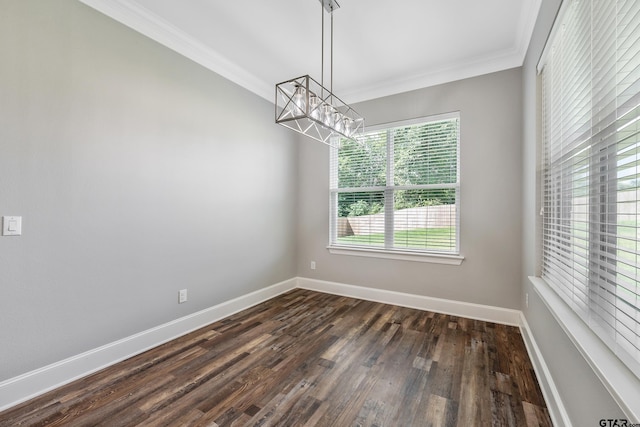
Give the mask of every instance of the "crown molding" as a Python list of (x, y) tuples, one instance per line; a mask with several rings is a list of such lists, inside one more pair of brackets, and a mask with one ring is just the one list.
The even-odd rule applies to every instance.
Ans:
[(542, 0), (533, 0), (527, 3), (529, 7), (522, 9), (518, 27), (520, 31), (513, 47), (497, 52), (492, 55), (469, 58), (450, 64), (445, 67), (405, 78), (383, 82), (378, 82), (370, 86), (349, 91), (341, 91), (342, 98), (351, 103), (361, 102), (382, 97), (398, 94), (424, 88), (488, 74), (522, 66), (526, 55), (538, 16)]
[(398, 94), (429, 87), (479, 76), (522, 66), (524, 57), (521, 57), (518, 49), (509, 49), (491, 57), (485, 56), (457, 62), (437, 70), (432, 70), (427, 73), (411, 76), (404, 79), (376, 83), (367, 87), (350, 91), (341, 91), (341, 97), (351, 103), (355, 103)]
[(532, 37), (539, 12), (541, 6), (542, 0), (533, 0), (528, 3), (529, 8), (523, 8), (521, 12), (520, 21), (518, 27), (520, 30), (517, 41), (516, 46), (518, 50), (518, 54), (520, 55), (520, 65), (523, 64)]
[(273, 87), (251, 73), (233, 63), (215, 51), (191, 36), (177, 28), (151, 12), (132, 1), (126, 0), (79, 0), (84, 4), (94, 9), (153, 40), (167, 47), (246, 89), (273, 103)]
[[(234, 63), (204, 44), (138, 4), (132, 0), (79, 0), (84, 4), (186, 57), (261, 97), (273, 103), (273, 85)], [(522, 66), (538, 14), (542, 0), (531, 0), (528, 8), (524, 8), (520, 17), (520, 31), (513, 47), (490, 56), (484, 56), (463, 60), (440, 69), (421, 74), (394, 80), (380, 81), (365, 87), (356, 88), (350, 91), (343, 91), (341, 97), (350, 103), (360, 102), (437, 85)]]

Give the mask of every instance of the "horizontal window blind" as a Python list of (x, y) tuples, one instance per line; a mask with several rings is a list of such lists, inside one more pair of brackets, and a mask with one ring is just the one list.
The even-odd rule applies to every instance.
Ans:
[(542, 67), (544, 172), (543, 195), (543, 243), (542, 276), (631, 369), (640, 377), (640, 232), (638, 215), (640, 203), (640, 3), (635, 0), (566, 0), (570, 2), (556, 26)]
[(380, 249), (453, 254), (459, 253), (459, 116), (454, 114), (402, 124), (393, 124), (366, 134), (361, 141), (342, 140), (337, 147), (332, 147), (330, 176), (331, 206), (331, 231), (330, 244), (349, 247), (371, 247)]

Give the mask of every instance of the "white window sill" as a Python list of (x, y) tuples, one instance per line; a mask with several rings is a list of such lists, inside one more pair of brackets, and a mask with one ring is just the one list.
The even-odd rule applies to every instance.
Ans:
[(542, 278), (530, 276), (529, 278), (535, 290), (565, 332), (607, 389), (629, 418), (631, 422), (638, 422), (640, 418), (640, 401), (637, 396), (640, 389), (640, 379), (634, 375), (631, 371), (604, 343), (585, 323), (556, 293)]
[(460, 255), (455, 255), (432, 253), (423, 253), (408, 251), (386, 250), (382, 249), (360, 248), (349, 247), (343, 246), (331, 245), (326, 247), (331, 254), (367, 257), (390, 259), (399, 260), (421, 262), (441, 264), (452, 265), (459, 265), (463, 262), (464, 257)]

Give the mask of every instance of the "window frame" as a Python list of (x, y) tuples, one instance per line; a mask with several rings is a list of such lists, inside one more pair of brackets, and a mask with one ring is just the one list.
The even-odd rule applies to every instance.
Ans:
[(335, 177), (331, 172), (338, 160), (338, 140), (333, 140), (330, 149), (330, 178), (329, 193), (330, 201), (329, 242), (327, 249), (332, 254), (379, 258), (453, 265), (460, 265), (464, 259), (460, 249), (460, 190), (461, 186), (460, 171), (460, 111), (452, 112), (374, 125), (366, 128), (366, 134), (392, 130), (397, 128), (428, 124), (434, 122), (456, 119), (458, 123), (456, 150), (456, 182), (452, 184), (409, 185), (393, 185), (393, 171), (389, 165), (393, 163), (393, 150), (389, 150), (393, 143), (387, 137), (386, 168), (386, 185), (373, 188), (362, 188), (362, 192), (375, 190), (384, 192), (386, 200), (393, 199), (393, 195), (396, 191), (411, 189), (455, 189), (455, 251), (445, 251), (426, 250), (398, 247), (390, 247), (388, 230), (393, 232), (394, 204), (385, 202), (385, 247), (343, 244), (337, 242), (338, 194), (345, 191), (339, 188), (337, 182), (337, 171)]
[[(597, 65), (604, 49), (596, 50), (591, 43), (586, 71), (580, 68), (580, 75), (567, 80), (564, 74), (561, 86), (558, 75), (562, 72), (569, 62), (563, 55), (557, 56), (566, 62), (557, 62), (553, 45), (564, 42), (559, 39), (570, 29), (576, 31), (567, 35), (583, 42), (580, 31), (587, 31), (582, 26), (565, 26), (565, 18), (578, 19), (571, 7), (577, 7), (578, 2), (566, 1), (562, 5), (538, 64), (541, 105), (540, 127), (542, 153), (540, 195), (542, 221), (539, 232), (542, 239), (540, 265), (540, 278), (530, 278), (536, 290), (606, 385), (610, 378), (616, 377), (621, 363), (635, 376), (623, 381), (618, 377), (615, 382), (637, 384), (640, 379), (640, 362), (620, 346), (616, 335), (625, 336), (618, 326), (612, 327), (613, 333), (604, 330), (604, 316), (611, 316), (619, 323), (618, 266), (622, 259), (616, 254), (620, 246), (615, 239), (624, 238), (617, 230), (620, 221), (617, 210), (618, 198), (623, 189), (618, 188), (618, 174), (625, 167), (618, 164), (618, 133), (626, 127), (617, 123), (630, 111), (624, 112), (625, 102), (616, 103), (613, 113), (604, 115), (600, 110), (605, 95), (612, 95), (593, 83), (600, 80), (618, 85), (617, 73), (613, 79)], [(565, 93), (576, 94), (584, 77), (588, 76), (589, 127), (581, 126), (579, 121), (545, 123), (549, 117), (556, 118), (564, 113), (557, 102)], [(587, 272), (578, 278), (576, 263), (576, 219), (570, 215), (578, 211), (574, 199), (586, 198), (585, 240), (583, 261)], [(584, 156), (588, 166), (582, 172), (588, 182), (586, 196), (573, 196), (571, 184), (575, 183), (581, 160), (578, 156)], [(614, 301), (605, 312), (600, 305), (604, 286), (603, 275), (609, 276), (605, 284), (615, 287), (617, 292), (610, 292)], [(590, 8), (589, 41), (599, 39), (593, 25), (595, 21), (594, 9)], [(584, 109), (576, 102), (571, 104), (572, 114), (566, 116), (575, 119)], [(624, 397), (626, 386), (620, 386), (620, 391), (609, 390), (623, 402), (631, 401)], [(562, 67), (553, 74), (547, 77), (547, 67)], [(618, 93), (616, 88), (615, 101), (629, 94), (624, 91)], [(560, 259), (560, 243), (566, 246), (564, 258)], [(554, 100), (548, 100), (547, 86), (552, 89)], [(558, 135), (558, 129), (566, 132), (565, 128), (574, 133)], [(550, 295), (545, 289), (553, 290), (556, 295)], [(610, 143), (608, 133), (615, 135)], [(617, 50), (613, 62), (617, 65)], [(562, 314), (570, 308), (572, 314)], [(633, 98), (640, 97), (637, 91)], [(593, 6), (590, 0), (586, 6)], [(586, 58), (576, 56), (580, 61)]]

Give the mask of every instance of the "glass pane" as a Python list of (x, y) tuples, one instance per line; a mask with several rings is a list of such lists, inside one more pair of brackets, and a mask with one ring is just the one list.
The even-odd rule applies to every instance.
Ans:
[(551, 42), (552, 49), (543, 73), (543, 141), (544, 145), (543, 276), (613, 350), (640, 377), (640, 364), (629, 363), (628, 355), (640, 362), (640, 229), (638, 220), (640, 209), (640, 25), (640, 3), (634, 0), (569, 1), (560, 29)]
[(420, 125), (397, 128), (393, 130), (394, 158), (394, 184), (403, 186), (410, 185), (424, 185), (457, 183), (458, 171), (457, 172), (458, 119), (438, 121)]
[(361, 192), (337, 193), (337, 206), (338, 215), (336, 227), (338, 244), (344, 244), (360, 246), (370, 246), (383, 247), (385, 240), (384, 192), (381, 191), (377, 192)]
[(456, 248), (456, 225), (457, 221), (456, 214), (456, 189), (441, 189), (439, 190), (403, 190), (395, 192), (394, 201), (394, 247), (399, 248), (417, 249), (442, 252), (454, 252)]
[(384, 186), (386, 182), (387, 131), (370, 133), (365, 136), (363, 141), (357, 142), (350, 140), (342, 139), (338, 153), (338, 188), (351, 188)]

